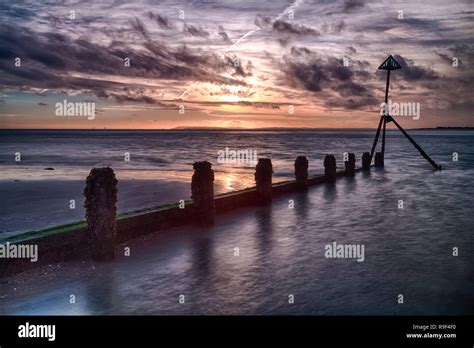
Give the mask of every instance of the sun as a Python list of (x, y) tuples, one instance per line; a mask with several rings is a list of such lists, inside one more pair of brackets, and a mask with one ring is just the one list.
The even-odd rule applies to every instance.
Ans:
[(221, 95), (221, 100), (225, 102), (237, 102), (241, 100), (241, 98), (237, 95), (223, 95), (222, 97)]
[(237, 102), (251, 99), (248, 90), (238, 85), (229, 85), (222, 89), (222, 94), (220, 97), (221, 100), (225, 102)]

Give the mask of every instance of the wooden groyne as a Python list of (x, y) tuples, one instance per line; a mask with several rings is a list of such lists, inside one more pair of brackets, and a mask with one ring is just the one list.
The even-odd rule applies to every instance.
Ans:
[(86, 221), (56, 227), (36, 232), (26, 233), (2, 240), (0, 244), (19, 245), (37, 245), (39, 257), (37, 263), (25, 258), (0, 258), (0, 278), (19, 273), (34, 267), (76, 259), (85, 259), (92, 258), (99, 261), (113, 260), (117, 244), (156, 232), (173, 233), (173, 228), (188, 225), (211, 226), (214, 222), (214, 216), (239, 208), (266, 205), (270, 205), (273, 198), (293, 192), (305, 190), (310, 186), (327, 182), (333, 183), (338, 177), (353, 176), (355, 172), (362, 170), (370, 170), (370, 164), (366, 163), (368, 152), (363, 155), (363, 167), (356, 168), (355, 154), (349, 153), (342, 169), (337, 169), (335, 156), (327, 155), (324, 160), (324, 174), (308, 176), (308, 160), (302, 155), (295, 160), (295, 180), (276, 183), (272, 183), (273, 166), (270, 159), (260, 159), (257, 165), (255, 174), (256, 186), (243, 190), (221, 194), (214, 196), (213, 185), (214, 177), (211, 162), (197, 162), (193, 165), (194, 171), (191, 186), (192, 199), (122, 214), (116, 216), (117, 184), (113, 170), (109, 168), (93, 168), (87, 179), (84, 193), (85, 197)]

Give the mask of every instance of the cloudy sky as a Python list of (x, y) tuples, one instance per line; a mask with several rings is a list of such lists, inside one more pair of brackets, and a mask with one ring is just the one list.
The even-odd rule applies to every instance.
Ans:
[[(471, 0), (389, 1), (336, 0), (268, 0), (110, 1), (28, 1), (0, 2), (0, 128), (127, 128), (224, 127), (230, 128), (289, 127), (372, 128), (377, 126), (384, 93), (386, 73), (376, 68), (392, 53), (403, 68), (392, 73), (390, 96), (392, 102), (420, 103), (421, 113), (419, 120), (401, 116), (400, 123), (407, 127), (474, 126), (472, 115), (474, 7)], [(55, 105), (65, 99), (70, 102), (95, 102), (97, 115), (93, 121), (83, 117), (57, 117)]]

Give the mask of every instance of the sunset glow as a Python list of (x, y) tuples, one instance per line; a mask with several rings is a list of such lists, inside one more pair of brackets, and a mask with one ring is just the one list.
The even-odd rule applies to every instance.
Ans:
[[(353, 1), (252, 1), (234, 3), (224, 1), (173, 1), (121, 3), (83, 2), (72, 5), (42, 4), (32, 0), (18, 3), (1, 11), (0, 103), (0, 128), (165, 129), (179, 127), (259, 128), (263, 127), (374, 128), (383, 99), (385, 75), (376, 68), (390, 54), (394, 54), (404, 67), (393, 74), (391, 87), (395, 101), (420, 102), (423, 115), (416, 121), (408, 118), (403, 120), (406, 127), (472, 126), (470, 94), (473, 78), (472, 12), (467, 2), (455, 1), (448, 4), (440, 0), (430, 3)], [(96, 102), (97, 117), (92, 121), (81, 118), (57, 118), (53, 107), (66, 97), (72, 102)]]

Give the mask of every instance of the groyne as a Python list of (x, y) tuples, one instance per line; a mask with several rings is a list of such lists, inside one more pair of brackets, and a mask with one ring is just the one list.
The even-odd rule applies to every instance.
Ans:
[[(307, 190), (309, 186), (326, 183), (333, 184), (339, 177), (354, 176), (354, 172), (370, 170), (370, 165), (363, 161), (363, 167), (356, 168), (355, 154), (349, 153), (342, 169), (338, 169), (334, 155), (326, 155), (324, 162), (324, 174), (308, 176), (308, 160), (302, 155), (295, 160), (295, 180), (276, 183), (272, 183), (273, 166), (270, 159), (260, 159), (255, 171), (256, 186), (242, 190), (221, 194), (214, 196), (213, 192), (214, 173), (210, 162), (195, 162), (191, 187), (192, 199), (116, 215), (117, 183), (112, 168), (94, 168), (88, 176), (84, 192), (86, 213), (86, 221), (21, 234), (0, 241), (5, 248), (28, 245), (38, 247), (38, 260), (34, 262), (27, 258), (0, 258), (0, 278), (10, 276), (38, 266), (78, 259), (92, 258), (99, 261), (109, 261), (114, 259), (116, 246), (121, 243), (153, 233), (174, 233), (173, 228), (187, 225), (210, 226), (214, 223), (214, 216), (243, 207), (254, 207), (271, 204), (273, 198), (299, 191)], [(366, 161), (367, 153), (363, 157)]]

